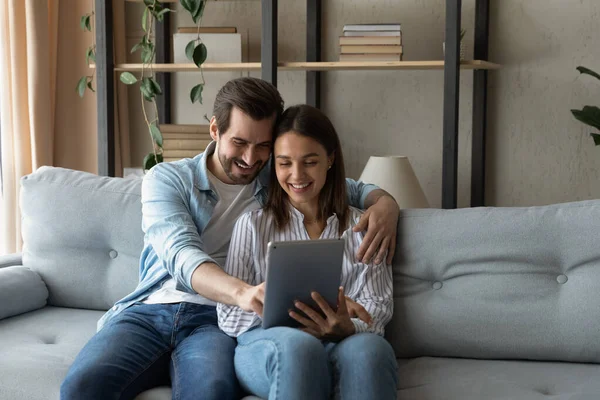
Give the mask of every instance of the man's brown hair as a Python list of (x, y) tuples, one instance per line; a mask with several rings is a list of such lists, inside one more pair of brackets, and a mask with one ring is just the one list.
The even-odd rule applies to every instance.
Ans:
[[(330, 169), (328, 169), (325, 183), (319, 195), (319, 209), (317, 217), (321, 221), (335, 213), (339, 221), (339, 234), (341, 235), (347, 227), (349, 211), (346, 188), (344, 162), (339, 138), (330, 119), (319, 110), (309, 105), (296, 105), (288, 108), (282, 115), (275, 129), (273, 141), (283, 134), (293, 132), (310, 138), (321, 144), (325, 149), (328, 156), (334, 155), (334, 160)], [(290, 213), (287, 193), (283, 189), (278, 182), (275, 170), (275, 159), (271, 163), (271, 172), (268, 197), (265, 209), (274, 215), (277, 227), (281, 229), (289, 223)]]
[(231, 110), (235, 107), (256, 121), (274, 117), (276, 122), (283, 112), (284, 103), (280, 94), (275, 86), (265, 80), (249, 77), (244, 77), (231, 80), (224, 85), (219, 91), (216, 96), (213, 109), (213, 114), (215, 117), (220, 136), (227, 131), (229, 127)]

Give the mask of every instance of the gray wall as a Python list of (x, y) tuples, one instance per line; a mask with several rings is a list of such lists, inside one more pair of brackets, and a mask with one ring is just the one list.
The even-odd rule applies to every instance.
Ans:
[[(503, 65), (502, 70), (489, 72), (487, 204), (496, 206), (535, 205), (594, 198), (599, 196), (600, 149), (595, 149), (587, 127), (572, 119), (569, 110), (593, 103), (600, 89), (600, 83), (587, 76), (579, 77), (575, 67), (581, 64), (600, 71), (600, 55), (598, 51), (600, 2), (593, 0), (491, 0), (490, 59)], [(440, 207), (441, 201), (442, 109), (443, 71), (338, 71), (322, 73), (322, 109), (329, 115), (340, 134), (349, 175), (357, 178), (370, 155), (408, 155), (432, 207)], [(441, 60), (446, 0), (323, 0), (323, 60), (338, 60), (338, 38), (345, 23), (385, 22), (402, 22), (405, 60)], [(253, 0), (209, 2), (203, 22), (204, 26), (235, 25), (242, 34), (244, 59), (248, 61), (260, 61), (260, 1)], [(280, 0), (279, 13), (279, 60), (302, 61), (305, 56), (305, 0)], [(469, 206), (470, 188), (471, 100), (472, 72), (462, 71), (460, 88), (459, 181), (458, 202), (460, 207)], [(130, 97), (132, 159), (137, 165), (149, 148), (149, 140), (139, 113), (139, 93), (136, 88)], [(305, 72), (280, 72), (278, 85), (288, 105), (304, 101)], [(463, 0), (463, 25), (466, 29), (467, 58), (471, 58), (475, 0)], [(128, 40), (133, 45), (139, 32), (137, 5), (128, 3)], [(173, 17), (173, 26), (192, 26), (191, 18), (182, 10)]]

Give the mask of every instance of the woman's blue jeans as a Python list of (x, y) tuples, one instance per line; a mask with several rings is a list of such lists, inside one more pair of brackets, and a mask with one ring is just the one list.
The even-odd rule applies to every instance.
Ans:
[(233, 361), (236, 342), (217, 327), (216, 307), (189, 303), (147, 305), (138, 303), (130, 307), (113, 318), (84, 346), (71, 367), (61, 387), (61, 400), (132, 399), (139, 393), (159, 385), (172, 385), (173, 399), (240, 399), (239, 385), (235, 375)]
[(335, 399), (385, 400), (397, 399), (397, 364), (392, 346), (383, 338), (372, 333), (361, 333), (353, 335), (337, 343), (323, 342), (308, 334), (293, 328), (278, 327), (267, 329), (257, 328), (240, 335), (235, 353), (235, 370), (242, 387), (253, 394), (269, 400), (279, 400), (330, 399), (333, 393)]

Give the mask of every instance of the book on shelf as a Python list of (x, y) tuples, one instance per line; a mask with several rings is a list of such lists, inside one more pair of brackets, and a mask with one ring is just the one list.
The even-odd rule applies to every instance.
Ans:
[(392, 36), (402, 36), (401, 31), (344, 31), (342, 35), (346, 37), (361, 36), (385, 36), (383, 37)]
[(381, 54), (373, 53), (369, 54), (362, 53), (358, 54), (340, 54), (339, 61), (353, 62), (382, 61), (402, 61), (402, 54)]
[(211, 141), (211, 139), (171, 139), (163, 138), (163, 151), (172, 150), (191, 150), (204, 151), (208, 145)]
[(374, 36), (355, 36), (351, 37), (347, 36), (339, 36), (339, 44), (342, 45), (401, 45), (402, 43), (401, 36), (392, 36), (388, 37)]
[(177, 33), (233, 33), (237, 33), (237, 27), (219, 27), (201, 26), (200, 28), (196, 27), (177, 27)]
[(163, 150), (162, 154), (164, 159), (174, 160), (184, 158), (192, 158), (201, 153), (205, 150), (203, 149), (201, 150)]
[(344, 32), (349, 31), (394, 31), (401, 32), (401, 23), (378, 23), (376, 24), (370, 23), (368, 24), (348, 24), (344, 25), (343, 30)]
[(343, 54), (371, 53), (388, 54), (399, 54), (403, 53), (403, 46), (399, 45), (341, 45), (340, 48), (340, 53)]

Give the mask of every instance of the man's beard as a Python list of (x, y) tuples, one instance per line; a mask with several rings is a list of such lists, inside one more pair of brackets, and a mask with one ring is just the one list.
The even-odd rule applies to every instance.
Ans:
[(244, 166), (248, 166), (245, 162), (240, 159), (236, 158), (228, 158), (219, 152), (218, 156), (222, 167), (224, 171), (228, 178), (236, 184), (248, 184), (252, 182), (257, 176), (262, 168), (262, 161), (257, 161), (253, 167), (255, 168), (253, 174), (245, 174), (243, 175), (233, 173), (233, 165), (235, 161), (240, 165)]

